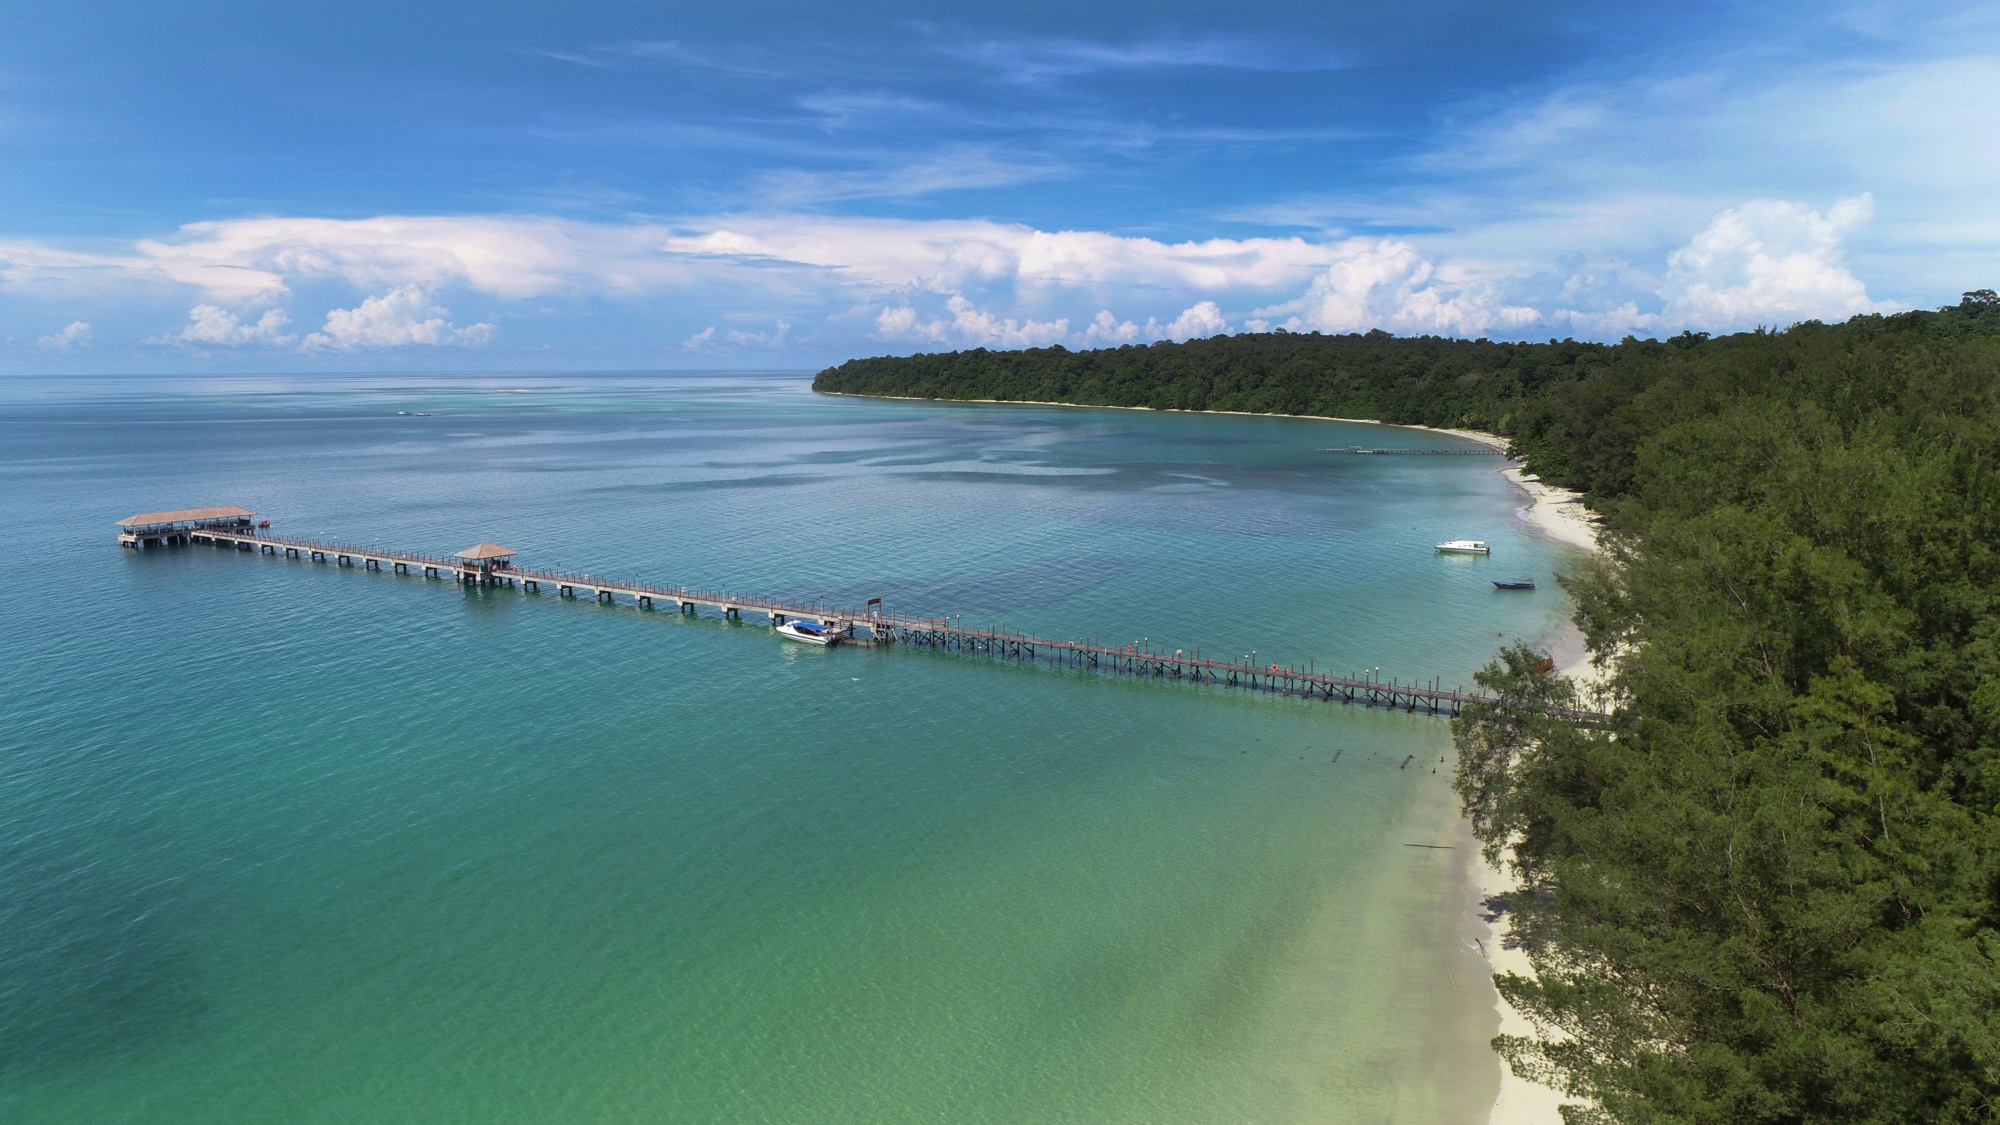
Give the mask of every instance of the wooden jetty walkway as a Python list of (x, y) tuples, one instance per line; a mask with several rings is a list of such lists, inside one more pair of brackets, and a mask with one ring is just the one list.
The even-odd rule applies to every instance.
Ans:
[(1091, 641), (1041, 637), (998, 629), (967, 628), (947, 620), (880, 613), (861, 619), (879, 643), (901, 643), (1086, 669), (1096, 671), (1183, 682), (1214, 684), (1350, 704), (1359, 704), (1456, 717), (1467, 704), (1493, 701), (1491, 696), (1443, 686), (1439, 681), (1412, 683), (1356, 677), (1344, 677), (1291, 666), (1218, 661), (1180, 650), (1168, 652), (1140, 645), (1107, 646)]
[[(1456, 716), (1468, 705), (1493, 702), (1493, 696), (1443, 684), (1342, 676), (1289, 666), (1212, 660), (1197, 652), (1153, 650), (1146, 645), (1103, 645), (1094, 640), (1044, 637), (996, 628), (969, 627), (956, 620), (885, 612), (875, 598), (862, 607), (735, 593), (718, 589), (646, 582), (576, 572), (515, 567), (511, 550), (487, 542), (450, 556), (351, 546), (334, 541), (278, 535), (252, 523), (253, 513), (237, 507), (146, 513), (121, 521), (120, 544), (135, 548), (183, 543), (201, 543), (336, 565), (451, 579), (462, 584), (551, 591), (566, 597), (589, 595), (596, 601), (616, 604), (621, 596), (642, 610), (673, 606), (685, 615), (706, 608), (736, 620), (746, 611), (765, 617), (773, 627), (793, 619), (812, 621), (840, 632), (849, 642), (908, 645), (1168, 681), (1226, 686), (1303, 698), (1380, 707), (1433, 715)], [(1602, 720), (1596, 713), (1580, 712), (1565, 717), (1580, 721)]]

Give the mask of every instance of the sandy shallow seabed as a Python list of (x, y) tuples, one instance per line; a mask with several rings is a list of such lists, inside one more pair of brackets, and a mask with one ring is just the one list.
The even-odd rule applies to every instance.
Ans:
[[(1473, 856), (1461, 867), (1463, 892), (1452, 898), (1475, 905), (1466, 933), (1473, 934), (1472, 947), (1484, 957), (1493, 972), (1533, 976), (1525, 952), (1505, 947), (1512, 923), (1508, 914), (1486, 923), (1481, 905), (1491, 896), (1507, 894), (1515, 885), (1509, 874)], [(1527, 502), (1516, 513), (1538, 534), (1584, 552), (1596, 552), (1597, 519), (1582, 504), (1582, 494), (1544, 484), (1515, 465), (1497, 470), (1524, 491)], [(1494, 1059), (1500, 1073), (1499, 1092), (1488, 1116), (1488, 1125), (1562, 1125), (1558, 1106), (1573, 1101), (1555, 1090), (1518, 1077), (1501, 1061)], [(1554, 652), (1562, 673), (1589, 686), (1601, 675), (1590, 664), (1578, 636)], [(1397, 426), (1373, 419), (1326, 419), (1446, 433), (1504, 450), (1508, 439), (1479, 431), (1419, 426)], [(1500, 1034), (1527, 1035), (1534, 1031), (1528, 1021), (1494, 992)], [(1480, 846), (1462, 817), (1445, 830), (1457, 847), (1475, 853)], [(1094, 407), (1060, 403), (1027, 403), (1014, 400), (951, 400), (1023, 405), (1069, 406), (1084, 409), (1154, 409), (1145, 407)]]

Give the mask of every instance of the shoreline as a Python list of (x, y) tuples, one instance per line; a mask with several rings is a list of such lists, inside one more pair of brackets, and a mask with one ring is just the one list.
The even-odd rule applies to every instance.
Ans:
[[(1493, 975), (1508, 973), (1531, 978), (1535, 975), (1525, 951), (1510, 944), (1512, 933), (1512, 913), (1486, 906), (1493, 898), (1511, 895), (1516, 889), (1514, 881), (1502, 868), (1487, 864), (1482, 856), (1474, 856), (1469, 864), (1467, 874), (1478, 909), (1484, 912), (1476, 921), (1488, 932), (1480, 947)], [(1584, 1103), (1553, 1088), (1517, 1076), (1503, 1058), (1493, 1055), (1499, 1070), (1499, 1091), (1486, 1119), (1488, 1125), (1562, 1125), (1561, 1105)], [(1534, 1026), (1495, 990), (1493, 1008), (1498, 1020), (1497, 1034), (1527, 1036), (1535, 1034)], [(1463, 835), (1474, 848), (1479, 845), (1467, 830)]]
[(1519, 517), (1541, 536), (1590, 553), (1598, 552), (1597, 535), (1601, 519), (1584, 506), (1582, 493), (1546, 484), (1518, 465), (1498, 470), (1529, 497), (1530, 503), (1518, 511)]
[[(1601, 520), (1584, 506), (1582, 493), (1543, 483), (1517, 462), (1496, 471), (1519, 489), (1528, 502), (1514, 512), (1537, 536), (1592, 555), (1600, 552), (1597, 534)], [(1510, 895), (1517, 889), (1515, 881), (1502, 867), (1486, 863), (1482, 855), (1473, 855), (1459, 870), (1462, 890), (1473, 906), (1473, 928), (1486, 934), (1476, 946), (1493, 974), (1509, 973), (1532, 978), (1533, 969), (1524, 950), (1511, 945), (1512, 914), (1492, 911), (1487, 904), (1493, 897)], [(1556, 1089), (1516, 1076), (1504, 1059), (1491, 1055), (1499, 1073), (1499, 1090), (1486, 1118), (1487, 1125), (1562, 1125), (1561, 1105), (1582, 1103)], [(1558, 671), (1588, 689), (1602, 682), (1603, 672), (1590, 664), (1589, 653), (1581, 648), (1581, 635), (1573, 628), (1551, 655), (1563, 661)], [(1498, 1022), (1497, 1034), (1525, 1036), (1535, 1033), (1531, 1023), (1494, 990), (1491, 1010)], [(1479, 431), (1373, 422), (1379, 425), (1446, 433), (1504, 451), (1510, 447), (1508, 438)], [(1454, 828), (1465, 845), (1476, 851), (1479, 847), (1460, 811), (1454, 809)], [(1566, 650), (1573, 644), (1578, 650), (1573, 657)]]
[[(1526, 495), (1530, 502), (1515, 512), (1539, 536), (1591, 554), (1599, 553), (1598, 518), (1583, 506), (1581, 493), (1545, 484), (1518, 465), (1498, 471)], [(1480, 946), (1493, 974), (1509, 973), (1530, 978), (1535, 974), (1525, 951), (1511, 944), (1513, 915), (1486, 906), (1493, 899), (1515, 893), (1518, 884), (1504, 868), (1507, 858), (1504, 854), (1500, 865), (1488, 864), (1482, 855), (1471, 862), (1466, 873), (1488, 934)], [(1561, 1105), (1582, 1103), (1558, 1090), (1517, 1076), (1507, 1063), (1495, 1056), (1500, 1072), (1500, 1088), (1486, 1125), (1562, 1125)], [(1602, 683), (1603, 671), (1591, 665), (1588, 650), (1581, 650), (1579, 635), (1574, 628), (1551, 655), (1562, 661), (1572, 643), (1580, 650), (1559, 666), (1558, 673), (1572, 679), (1587, 690)], [(1498, 1034), (1524, 1036), (1535, 1034), (1534, 1026), (1496, 991), (1493, 1000), (1499, 1023)], [(1473, 847), (1478, 845), (1461, 818), (1460, 829)]]
[(1507, 439), (1475, 431), (1459, 430), (1410, 424), (1389, 423), (1376, 419), (1352, 418), (1318, 415), (1300, 415), (1269, 412), (1206, 410), (1052, 402), (1039, 400), (965, 399), (826, 391), (814, 389), (813, 393), (834, 396), (918, 402), (1012, 405), (1035, 405), (1087, 410), (1118, 410), (1160, 413), (1181, 413), (1351, 423), (1420, 430), (1466, 437), (1504, 451), (1507, 447)]

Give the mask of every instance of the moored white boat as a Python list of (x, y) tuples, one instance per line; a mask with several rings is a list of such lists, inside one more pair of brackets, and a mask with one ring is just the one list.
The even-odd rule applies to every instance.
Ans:
[(1467, 540), (1452, 540), (1436, 545), (1435, 551), (1445, 553), (1490, 554), (1490, 549), (1485, 541)]
[(840, 634), (830, 627), (801, 622), (791, 621), (776, 626), (776, 632), (785, 637), (806, 643), (827, 646), (837, 644), (840, 639)]

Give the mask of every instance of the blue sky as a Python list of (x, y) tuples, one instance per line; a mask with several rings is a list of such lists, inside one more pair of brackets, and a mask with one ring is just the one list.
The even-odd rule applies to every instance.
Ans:
[(1055, 343), (1079, 347), (1273, 327), (1532, 338), (1716, 331), (1954, 302), (1961, 290), (2000, 282), (2000, 16), (1991, 5), (1770, 3), (1018, 4), (984, 10), (875, 4), (104, 4), (85, 1), (0, 12), (0, 371), (811, 367), (858, 355)]

